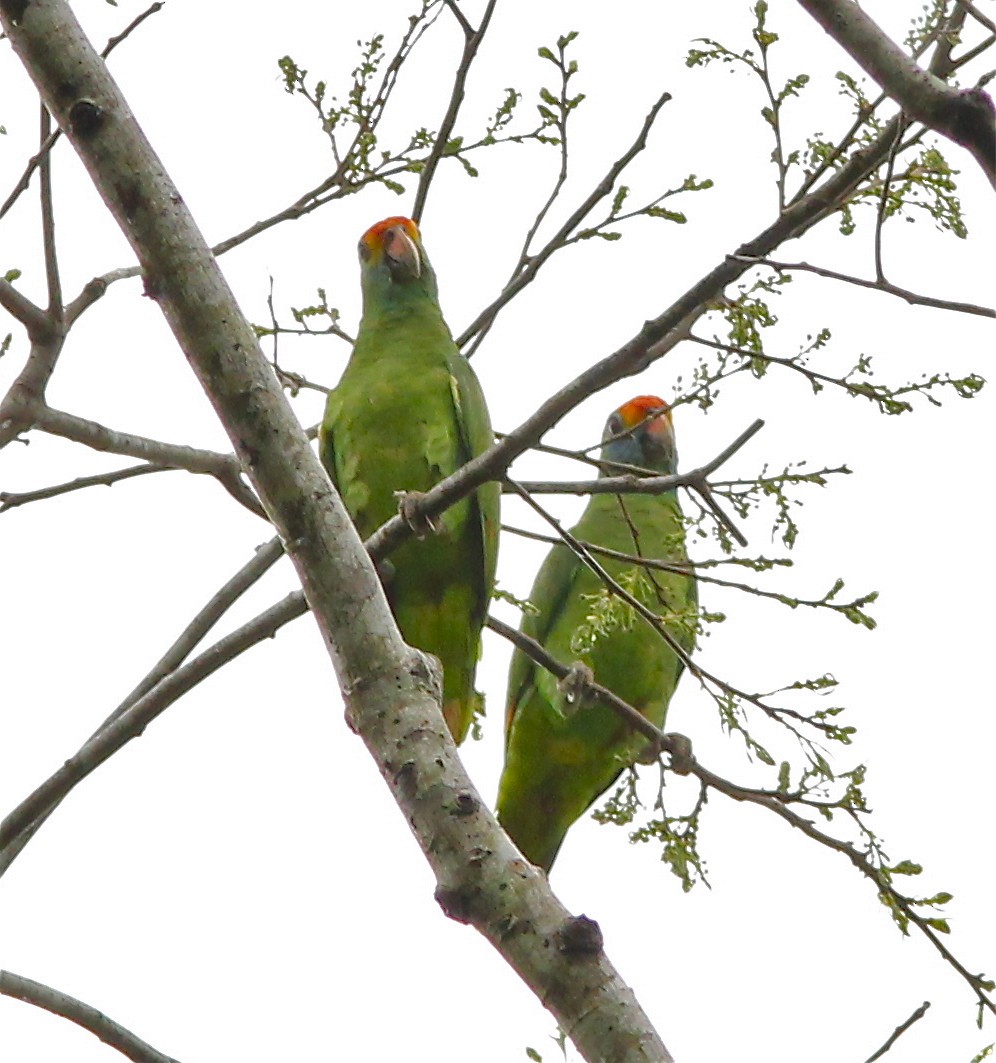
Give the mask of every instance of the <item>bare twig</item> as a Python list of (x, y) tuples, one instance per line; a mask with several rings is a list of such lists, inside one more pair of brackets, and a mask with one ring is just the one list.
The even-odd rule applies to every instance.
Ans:
[(172, 444), (110, 429), (100, 424), (43, 405), (34, 412), (33, 423), (36, 428), (104, 452), (110, 452), (145, 460), (155, 464), (185, 469), (189, 472), (214, 476), (237, 501), (258, 516), (265, 517), (256, 497), (242, 479), (242, 470), (235, 455), (197, 449), (183, 445)]
[(909, 303), (992, 318), (996, 318), (996, 310), (990, 307), (967, 303), (940, 299), (915, 293), (887, 282), (868, 280), (804, 262), (791, 263), (775, 261), (764, 257), (751, 257), (738, 254), (731, 257), (738, 261), (747, 262), (759, 266), (763, 265), (781, 271), (801, 271), (808, 272), (824, 277), (880, 291), (903, 299)]
[(898, 1026), (882, 1046), (867, 1059), (864, 1063), (874, 1063), (888, 1052), (899, 1038), (904, 1033), (918, 1021), (923, 1018), (931, 1005), (929, 1001), (924, 1001), (903, 1023)]
[[(717, 456), (705, 464), (688, 472), (668, 475), (641, 475), (603, 476), (596, 479), (580, 481), (554, 481), (550, 482), (518, 481), (518, 487), (532, 494), (567, 494), (582, 495), (605, 494), (660, 494), (680, 486), (698, 486), (742, 448), (764, 427), (764, 420), (757, 419)], [(503, 484), (502, 489), (507, 493), (519, 493), (514, 486)], [(562, 451), (563, 456), (581, 459), (577, 452)], [(593, 464), (602, 465), (606, 463), (592, 459)]]
[(0, 993), (36, 1006), (49, 1012), (67, 1019), (88, 1031), (135, 1063), (178, 1063), (175, 1059), (160, 1052), (119, 1024), (90, 1005), (50, 987), (9, 971), (0, 971)]
[[(40, 166), (40, 193), (43, 247), (48, 294), (48, 314), (54, 327), (58, 329), (62, 327), (64, 311), (62, 300), (62, 291), (55, 240), (54, 217), (51, 176), (51, 157), (47, 152), (42, 158)], [(40, 104), (41, 111), (40, 122), (40, 142), (44, 145), (51, 134), (51, 117), (44, 104)]]
[(969, 0), (958, 0), (959, 6), (965, 9), (978, 22), (991, 32), (996, 35), (996, 23), (983, 13)]
[(130, 36), (145, 20), (163, 8), (164, 3), (159, 0), (137, 16), (117, 35), (110, 38), (100, 54), (102, 58), (106, 59), (114, 49)]
[(456, 18), (464, 34), (465, 41), (447, 108), (431, 150), (420, 173), (411, 216), (415, 221), (420, 223), (431, 183), (439, 163), (444, 153), (464, 99), (466, 82), (470, 69), (489, 26), (497, 0), (489, 0), (477, 30), (473, 29), (454, 0), (446, 0), (446, 4)]
[(573, 212), (542, 249), (531, 255), (525, 248), (503, 290), (456, 339), (461, 349), (473, 340), (475, 349), (491, 327), (501, 309), (520, 291), (533, 281), (539, 271), (552, 254), (562, 247), (574, 231), (597, 204), (611, 194), (620, 175), (638, 154), (644, 150), (651, 129), (661, 109), (672, 98), (670, 93), (664, 92), (651, 107), (637, 136), (626, 151), (610, 167), (605, 175), (585, 199)]
[(120, 481), (147, 474), (165, 471), (177, 471), (177, 466), (144, 463), (102, 474), (78, 478), (61, 484), (26, 492), (0, 492), (0, 513), (32, 502), (56, 497), (93, 486), (110, 486)]
[(270, 638), (284, 625), (307, 611), (303, 595), (296, 591), (217, 642), (188, 663), (172, 672), (90, 739), (51, 776), (14, 809), (0, 824), (0, 852), (5, 849), (26, 830), (52, 810), (74, 787), (129, 741), (142, 734), (146, 727), (185, 693), (263, 639)]
[(897, 155), (906, 127), (902, 120), (897, 128), (895, 141), (889, 154), (876, 212), (876, 223), (874, 233), (874, 258), (876, 277), (876, 282), (880, 285), (887, 285), (882, 262), (882, 234), (887, 215), (889, 200), (890, 188)]
[[(19, 197), (29, 186), (31, 176), (48, 156), (61, 135), (61, 129), (57, 128), (45, 136), (37, 154), (32, 156), (14, 188), (0, 208), (0, 220), (6, 215)], [(109, 39), (100, 55), (106, 59), (114, 49), (128, 37), (145, 20), (164, 6), (162, 2), (155, 2), (144, 12), (138, 16), (119, 34)]]
[[(101, 724), (90, 737), (88, 745), (93, 743), (111, 725), (160, 684), (172, 676), (197, 645), (235, 602), (268, 571), (284, 552), (279, 539), (275, 538), (257, 549), (254, 557), (217, 591), (185, 628), (179, 637), (135, 688)], [(5, 872), (68, 792), (69, 786), (64, 793), (50, 800), (42, 812), (30, 823), (21, 825), (9, 842), (0, 847), (0, 876)], [(161, 711), (178, 699), (189, 686), (172, 695), (167, 692)], [(258, 641), (275, 633), (264, 624), (259, 630)], [(203, 678), (212, 673), (204, 672)]]

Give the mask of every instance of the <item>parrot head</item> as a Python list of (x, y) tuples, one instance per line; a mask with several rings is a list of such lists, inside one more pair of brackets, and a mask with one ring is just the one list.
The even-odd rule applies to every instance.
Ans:
[[(657, 396), (638, 396), (625, 403), (612, 413), (606, 423), (602, 439), (602, 460), (651, 469), (660, 474), (670, 474), (676, 472), (677, 456), (671, 410), (666, 402)], [(606, 471), (610, 475), (619, 473), (610, 468)]]
[(375, 300), (381, 305), (395, 301), (399, 295), (421, 293), (436, 300), (436, 282), (434, 273), (422, 246), (419, 230), (415, 222), (405, 217), (395, 216), (383, 220), (370, 227), (359, 240), (358, 251), (361, 266), (364, 301)]

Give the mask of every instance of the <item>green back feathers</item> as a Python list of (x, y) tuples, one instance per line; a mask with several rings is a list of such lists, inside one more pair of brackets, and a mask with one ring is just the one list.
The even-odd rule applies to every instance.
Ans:
[[(371, 228), (360, 241), (364, 313), (351, 358), (337, 388), (330, 394), (320, 436), (320, 454), (363, 538), (398, 512), (398, 492), (424, 492), (494, 443), (484, 396), (469, 364), (456, 348), (438, 305), (435, 276), (421, 246), (417, 228), (407, 219), (391, 218)], [(493, 586), (497, 552), (499, 494), (497, 484), (488, 484), (441, 515), (438, 534), (405, 544), (391, 556), (386, 590), (403, 636), (411, 645), (437, 655), (444, 667), (444, 711), (457, 742), (465, 736), (480, 698), (472, 688), (481, 632)]]

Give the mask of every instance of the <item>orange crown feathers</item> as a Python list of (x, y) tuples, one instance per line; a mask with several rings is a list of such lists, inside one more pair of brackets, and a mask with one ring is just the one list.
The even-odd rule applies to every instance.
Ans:
[(635, 397), (619, 407), (617, 411), (627, 428), (632, 428), (645, 421), (653, 415), (662, 415), (669, 424), (670, 422), (670, 407), (664, 400), (656, 396), (648, 395)]
[(378, 222), (369, 228), (360, 239), (371, 251), (381, 246), (386, 232), (397, 227), (402, 227), (416, 243), (420, 241), (420, 235), (416, 223), (407, 217), (399, 216), (393, 216)]

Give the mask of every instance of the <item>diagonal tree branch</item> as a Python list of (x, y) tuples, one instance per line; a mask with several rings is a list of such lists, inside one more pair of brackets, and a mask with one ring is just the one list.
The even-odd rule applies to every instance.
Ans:
[(609, 963), (593, 933), (579, 944), (578, 923), (554, 897), (544, 876), (523, 861), (480, 800), (457, 755), (441, 714), (438, 676), (424, 656), (406, 646), (399, 635), (375, 571), (340, 500), (298, 424), (205, 241), (107, 71), (64, 0), (34, 0), (29, 4), (0, 3), (0, 22), (50, 110), (64, 130), (135, 251), (153, 295), (217, 411), (267, 513), (284, 542), (323, 635), (347, 704), (347, 718), (367, 745), (437, 877), (437, 899), (449, 917), (474, 925), (520, 974), (589, 1060), (634, 1059), (664, 1063), (672, 1059), (629, 989)]
[(904, 1022), (897, 1027), (883, 1045), (868, 1058), (864, 1063), (874, 1063), (888, 1052), (900, 1037), (918, 1021), (923, 1018), (931, 1005), (929, 1001), (924, 1001)]
[(3, 969), (0, 973), (0, 994), (24, 1001), (74, 1022), (117, 1050), (135, 1063), (178, 1063), (175, 1059), (160, 1052), (119, 1024), (88, 1004), (50, 987)]
[(800, 4), (822, 27), (899, 105), (908, 116), (939, 132), (971, 152), (991, 182), (996, 186), (996, 109), (990, 96), (980, 88), (956, 89), (929, 71), (921, 67), (901, 48), (852, 0), (799, 0)]

